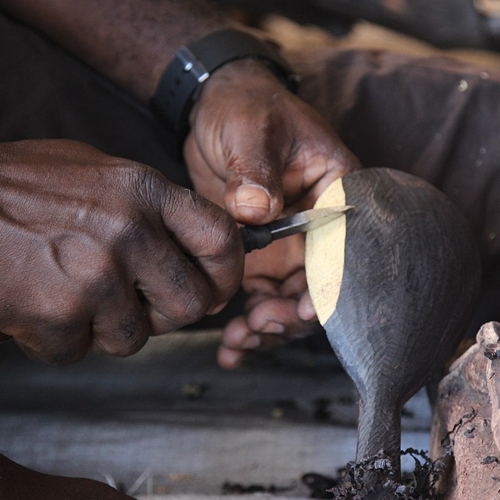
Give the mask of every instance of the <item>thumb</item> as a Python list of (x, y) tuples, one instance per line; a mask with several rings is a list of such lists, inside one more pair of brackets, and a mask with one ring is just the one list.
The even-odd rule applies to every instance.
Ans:
[(237, 151), (231, 157), (231, 161), (227, 168), (226, 175), (225, 205), (227, 210), (238, 222), (248, 224), (265, 224), (275, 219), (282, 210), (283, 206), (283, 186), (282, 182), (283, 160), (277, 152), (282, 148), (275, 146), (271, 147), (263, 141), (257, 139), (239, 146)]

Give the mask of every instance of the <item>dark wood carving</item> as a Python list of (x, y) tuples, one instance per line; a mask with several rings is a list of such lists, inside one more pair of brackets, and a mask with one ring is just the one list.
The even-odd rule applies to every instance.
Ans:
[(455, 206), (441, 193), (429, 184), (408, 174), (387, 169), (369, 169), (351, 174), (342, 180), (346, 204), (356, 207), (346, 214), (345, 255), (342, 280), (336, 308), (324, 325), (330, 343), (359, 391), (360, 403), (357, 455), (357, 461), (383, 450), (399, 465), (401, 430), (401, 410), (406, 401), (441, 371), (443, 366), (453, 354), (465, 330), (478, 292), (480, 271), (479, 256), (475, 241), (466, 221)]

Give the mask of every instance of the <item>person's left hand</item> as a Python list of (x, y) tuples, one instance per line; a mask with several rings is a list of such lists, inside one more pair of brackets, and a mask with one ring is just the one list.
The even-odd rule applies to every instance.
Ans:
[[(241, 224), (264, 224), (278, 217), (311, 208), (321, 192), (333, 181), (360, 166), (359, 162), (340, 140), (319, 113), (287, 90), (267, 68), (259, 62), (247, 60), (228, 64), (216, 72), (208, 81), (191, 115), (191, 130), (184, 147), (184, 154), (196, 191), (225, 208)], [(295, 235), (246, 256), (244, 288), (250, 294), (245, 315), (234, 319), (226, 326), (218, 356), (219, 364), (225, 368), (233, 368), (240, 364), (247, 350), (272, 346), (288, 337), (302, 336), (318, 328), (313, 308), (307, 290), (304, 267), (304, 235)]]

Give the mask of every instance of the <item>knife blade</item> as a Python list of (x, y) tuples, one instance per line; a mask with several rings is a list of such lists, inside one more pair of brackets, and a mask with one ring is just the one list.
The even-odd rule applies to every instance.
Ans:
[(245, 253), (249, 253), (256, 249), (261, 249), (267, 246), (277, 239), (283, 238), (295, 234), (311, 230), (321, 226), (341, 216), (354, 207), (352, 206), (338, 206), (319, 209), (310, 209), (269, 223), (264, 225), (252, 226), (244, 226), (239, 229), (244, 245)]

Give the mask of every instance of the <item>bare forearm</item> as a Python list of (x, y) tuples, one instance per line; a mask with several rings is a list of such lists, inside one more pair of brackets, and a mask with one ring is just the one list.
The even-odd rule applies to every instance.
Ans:
[(0, 0), (0, 8), (38, 29), (113, 81), (124, 87), (146, 102), (152, 97), (162, 74), (169, 61), (179, 47), (227, 25), (227, 21), (210, 2), (199, 0)]

